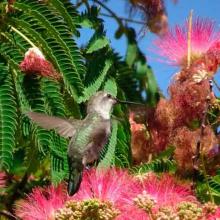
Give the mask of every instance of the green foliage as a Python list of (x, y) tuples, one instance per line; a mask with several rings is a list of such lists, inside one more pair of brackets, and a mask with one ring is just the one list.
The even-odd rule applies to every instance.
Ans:
[(131, 172), (137, 174), (141, 174), (152, 171), (155, 172), (161, 173), (162, 172), (170, 172), (175, 173), (176, 169), (176, 161), (172, 159), (171, 158), (175, 148), (173, 147), (169, 147), (164, 151), (160, 153), (157, 157), (148, 163), (140, 164), (142, 165), (135, 166), (131, 168)]
[(13, 161), (13, 153), (15, 149), (15, 139), (17, 120), (17, 112), (16, 105), (15, 96), (13, 88), (13, 83), (12, 74), (7, 66), (6, 65), (5, 67), (3, 63), (0, 63), (0, 70), (2, 74), (5, 78), (1, 80), (0, 85), (0, 168), (4, 168), (8, 170), (11, 168)]
[(201, 174), (196, 184), (196, 192), (199, 198), (204, 202), (209, 201), (213, 199), (216, 204), (220, 204), (220, 170), (218, 170), (215, 176), (207, 176), (207, 180), (204, 175)]
[(104, 36), (103, 35), (101, 36), (98, 35), (97, 37), (96, 33), (91, 40), (88, 45), (88, 48), (86, 52), (88, 54), (92, 53), (105, 47), (109, 45), (109, 43), (108, 39)]
[(113, 96), (116, 97), (117, 95), (117, 85), (114, 79), (110, 78), (106, 81), (104, 88), (104, 92), (105, 91), (109, 93)]
[(92, 95), (96, 93), (101, 86), (112, 64), (113, 63), (109, 60), (106, 60), (104, 66), (103, 70), (101, 71), (99, 76), (92, 82), (91, 83), (88, 87), (85, 88), (83, 92), (83, 96), (81, 98), (80, 96), (79, 103), (81, 102), (84, 102), (88, 100)]
[(170, 172), (174, 173), (176, 170), (176, 165), (175, 161), (168, 159), (154, 159), (154, 160), (148, 163), (140, 165), (141, 166), (132, 167), (132, 169), (131, 169), (133, 173), (140, 174), (146, 173), (151, 171), (154, 172), (162, 173), (163, 172)]
[(109, 143), (106, 146), (101, 153), (100, 157), (100, 161), (98, 165), (99, 168), (104, 168), (111, 167), (111, 165), (115, 165), (115, 152), (117, 143), (117, 139), (118, 125), (117, 121), (113, 121), (112, 127), (111, 136), (109, 139)]
[[(132, 29), (127, 28), (127, 37), (129, 42), (126, 59), (119, 57), (112, 47), (105, 33), (103, 20), (99, 17), (100, 10), (96, 7), (89, 7), (80, 14), (69, 0), (52, 0), (48, 1), (28, 0), (18, 0), (13, 3), (12, 10), (7, 11), (8, 0), (0, 3), (1, 14), (0, 19), (0, 33), (0, 148), (0, 169), (21, 176), (37, 173), (42, 169), (42, 164), (47, 164), (50, 160), (50, 168), (46, 167), (46, 173), (51, 174), (46, 177), (54, 182), (58, 183), (67, 176), (68, 171), (67, 160), (67, 151), (68, 141), (51, 131), (47, 131), (39, 127), (27, 118), (25, 113), (30, 110), (60, 117), (73, 117), (81, 120), (85, 115), (85, 102), (99, 90), (104, 90), (121, 99), (146, 101), (141, 95), (150, 89), (142, 82), (146, 80), (148, 69), (142, 69), (142, 76), (138, 64), (141, 60), (143, 66), (147, 67), (146, 60), (140, 56), (141, 52), (137, 45), (136, 38)], [(113, 165), (124, 167), (128, 167), (132, 164), (130, 144), (130, 129), (128, 121), (128, 110), (126, 106), (117, 106), (113, 113), (115, 117), (120, 119), (113, 120), (112, 133), (108, 143), (102, 153), (99, 165), (107, 167)], [(60, 80), (43, 77), (38, 72), (26, 74), (22, 72), (19, 66), (29, 48), (38, 47), (44, 55), (46, 60), (51, 63), (60, 76)], [(81, 49), (76, 43), (76, 38), (80, 36), (80, 29), (85, 27), (90, 28), (95, 33)], [(154, 94), (157, 90), (154, 83), (151, 90)], [(14, 167), (19, 165), (19, 171)], [(149, 77), (153, 79), (153, 74)]]

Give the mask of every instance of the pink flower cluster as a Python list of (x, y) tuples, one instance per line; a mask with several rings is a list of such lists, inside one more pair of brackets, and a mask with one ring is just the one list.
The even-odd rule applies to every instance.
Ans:
[(164, 0), (147, 0), (149, 1), (143, 0), (130, 0), (130, 1), (136, 10), (137, 9), (141, 12), (142, 12), (146, 21), (146, 23), (150, 31), (154, 33), (160, 35), (164, 35), (162, 34), (166, 33), (168, 25), (168, 20), (165, 7)]
[(45, 58), (42, 52), (36, 47), (32, 47), (34, 48), (29, 48), (29, 49), (25, 54), (24, 60), (22, 61), (20, 65), (20, 69), (24, 72), (28, 74), (36, 74), (45, 77), (47, 77), (58, 80), (60, 77), (60, 76), (54, 68), (52, 64), (47, 60)]
[[(160, 55), (166, 59), (167, 59), (170, 64), (176, 65), (180, 65), (184, 66), (185, 65), (188, 47), (188, 28), (189, 24), (188, 21), (182, 26), (178, 25), (173, 29), (170, 29), (165, 36), (162, 37), (155, 41), (154, 44), (156, 47), (155, 51)], [(191, 59), (197, 59), (202, 57), (208, 52), (212, 51), (216, 51), (217, 48), (220, 53), (218, 46), (220, 41), (220, 31), (215, 29), (215, 24), (212, 20), (197, 18), (193, 20), (192, 26), (191, 39), (190, 38), (191, 44)]]
[[(192, 21), (191, 36), (188, 35), (189, 29), (189, 23), (188, 21), (182, 26), (177, 25), (174, 29), (169, 30), (167, 34), (161, 37), (154, 42), (156, 52), (174, 65), (179, 65), (181, 69), (175, 76), (171, 82), (168, 89), (170, 98), (161, 98), (155, 107), (151, 109), (145, 109), (147, 121), (145, 125), (147, 129), (148, 137), (139, 131), (137, 140), (132, 142), (132, 152), (137, 152), (134, 158), (139, 158), (138, 162), (144, 162), (148, 160), (150, 156), (154, 157), (169, 146), (175, 146), (174, 157), (177, 162), (178, 173), (183, 176), (192, 174), (195, 167), (193, 166), (192, 157), (195, 156), (197, 144), (199, 140), (202, 146), (201, 151), (206, 159), (213, 147), (219, 143), (214, 126), (208, 126), (208, 117), (205, 123), (204, 131), (201, 138), (201, 130), (200, 126), (205, 112), (209, 110), (214, 112), (214, 109), (218, 109), (218, 100), (212, 90), (212, 85), (210, 82), (214, 77), (220, 64), (220, 31), (215, 28), (214, 22), (207, 19), (193, 18)], [(210, 170), (218, 166), (213, 156), (213, 162), (207, 161), (207, 169)], [(137, 130), (132, 124), (133, 120), (131, 126), (132, 137), (136, 137)], [(189, 53), (188, 47), (190, 45), (191, 49), (191, 53)], [(218, 121), (213, 122), (218, 124)], [(138, 143), (141, 139), (141, 144)], [(138, 123), (136, 127), (140, 126)]]
[(26, 220), (47, 220), (54, 219), (54, 215), (56, 210), (62, 207), (67, 199), (67, 196), (65, 191), (63, 185), (60, 185), (56, 187), (55, 186), (51, 186), (46, 188), (35, 188), (32, 193), (28, 195), (26, 199), (19, 202), (17, 206), (17, 214), (21, 219)]
[(87, 201), (95, 199), (101, 202), (109, 202), (119, 211), (116, 220), (134, 220), (149, 219), (149, 213), (148, 213), (138, 205), (138, 201), (141, 196), (146, 194), (153, 202), (152, 212), (155, 214), (161, 207), (168, 206), (173, 208), (173, 211), (180, 202), (196, 202), (196, 198), (191, 191), (189, 185), (181, 183), (168, 174), (164, 174), (160, 177), (157, 177), (154, 173), (147, 174), (141, 178), (133, 176), (127, 173), (127, 171), (118, 169), (100, 170), (91, 169), (90, 171), (85, 171), (84, 174), (82, 183), (79, 192), (72, 197), (68, 197), (62, 184), (57, 187), (51, 186), (47, 188), (37, 188), (24, 200), (17, 205), (16, 213), (22, 220), (38, 220), (55, 219), (55, 214), (57, 210), (62, 210), (66, 202), (75, 201)]

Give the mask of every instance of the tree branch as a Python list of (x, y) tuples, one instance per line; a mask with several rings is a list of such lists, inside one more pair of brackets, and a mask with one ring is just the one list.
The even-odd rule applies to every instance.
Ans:
[[(146, 25), (146, 22), (135, 20), (129, 18), (121, 17), (118, 16), (118, 18), (126, 22), (128, 22), (142, 25)], [(115, 18), (113, 16), (105, 13), (100, 13), (100, 15), (111, 18)]]

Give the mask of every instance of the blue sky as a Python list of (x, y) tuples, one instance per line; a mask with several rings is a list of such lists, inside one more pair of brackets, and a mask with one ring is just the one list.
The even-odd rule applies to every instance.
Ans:
[[(205, 18), (209, 18), (215, 21), (218, 28), (220, 28), (220, 12), (219, 14), (220, 6), (220, 0), (179, 0), (175, 5), (172, 0), (165, 0), (168, 16), (169, 24), (172, 28), (176, 24), (182, 24), (187, 18), (191, 9), (193, 9), (193, 16), (199, 16)], [(146, 56), (148, 60), (148, 63), (152, 68), (155, 74), (158, 83), (164, 94), (166, 94), (167, 88), (169, 84), (171, 78), (174, 73), (178, 71), (178, 68), (170, 66), (166, 64), (158, 62), (156, 59), (152, 58), (156, 56), (148, 49), (152, 48), (152, 41), (158, 37), (156, 35), (149, 32), (147, 32), (145, 36), (139, 39), (138, 43), (143, 52)], [(107, 35), (109, 38), (113, 47), (123, 56), (126, 50), (126, 40), (123, 36), (119, 41), (113, 37), (118, 26), (114, 19), (102, 17), (105, 22), (105, 27), (107, 31)], [(128, 17), (129, 9), (127, 4), (127, 0), (111, 0), (106, 4), (119, 16)], [(87, 30), (82, 32), (82, 36), (85, 40), (89, 38), (90, 32)], [(133, 24), (131, 25), (138, 31), (142, 26)], [(216, 80), (220, 82), (219, 72), (216, 76)], [(133, 17), (137, 20), (140, 20), (140, 17)]]

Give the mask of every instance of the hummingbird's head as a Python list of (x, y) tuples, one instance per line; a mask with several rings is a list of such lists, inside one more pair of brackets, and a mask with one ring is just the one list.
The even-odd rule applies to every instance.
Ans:
[(113, 106), (113, 105), (117, 103), (117, 99), (110, 94), (106, 92), (102, 91), (99, 91), (101, 92), (97, 92), (94, 96), (93, 95), (90, 99), (87, 106), (87, 114), (94, 112), (96, 112), (100, 114), (104, 119), (110, 119), (110, 114), (112, 110)]

